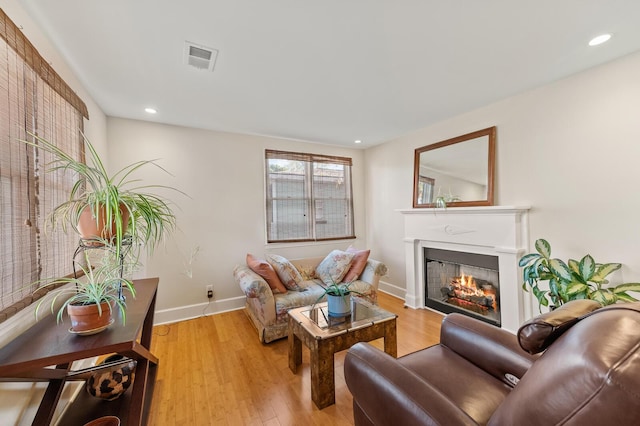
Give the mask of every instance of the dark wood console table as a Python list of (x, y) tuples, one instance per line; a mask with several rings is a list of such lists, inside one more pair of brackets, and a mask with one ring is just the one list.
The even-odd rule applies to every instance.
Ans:
[(48, 386), (32, 425), (49, 425), (66, 381), (79, 380), (94, 368), (72, 371), (71, 363), (77, 360), (115, 353), (137, 360), (134, 383), (131, 389), (115, 401), (105, 401), (91, 396), (85, 391), (80, 392), (70, 408), (65, 413), (59, 424), (77, 426), (104, 415), (116, 415), (121, 419), (122, 425), (146, 425), (155, 381), (158, 360), (150, 351), (158, 278), (134, 280), (136, 299), (127, 293), (126, 325), (122, 326), (120, 312), (114, 312), (115, 323), (103, 332), (89, 336), (78, 336), (68, 332), (69, 323), (57, 324), (54, 315), (48, 315), (0, 350), (0, 381), (49, 381)]

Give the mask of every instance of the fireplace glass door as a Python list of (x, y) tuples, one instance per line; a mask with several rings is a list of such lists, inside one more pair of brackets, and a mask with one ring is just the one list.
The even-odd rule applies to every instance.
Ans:
[(474, 317), (497, 326), (501, 325), (498, 257), (479, 254), (429, 248), (424, 248), (424, 274), (426, 283), (426, 306), (447, 313), (458, 312)]

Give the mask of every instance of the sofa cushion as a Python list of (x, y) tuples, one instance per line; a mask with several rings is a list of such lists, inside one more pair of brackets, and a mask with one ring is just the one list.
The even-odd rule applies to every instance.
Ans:
[(345, 276), (343, 277), (342, 281), (348, 283), (353, 281), (357, 279), (363, 271), (367, 263), (368, 258), (371, 250), (359, 250), (353, 247), (354, 246), (349, 246), (346, 251), (348, 253), (353, 253), (354, 255), (351, 265)]
[(286, 293), (287, 289), (281, 281), (272, 266), (265, 260), (257, 258), (248, 252), (246, 259), (247, 266), (253, 271), (265, 279), (274, 293)]
[(579, 321), (586, 315), (602, 307), (601, 304), (593, 300), (585, 299), (583, 300), (576, 300), (566, 303), (554, 310), (536, 317), (524, 323), (519, 329), (517, 333), (519, 345), (526, 351), (532, 354), (541, 352), (554, 342), (557, 338)]
[(316, 268), (316, 275), (321, 279), (324, 284), (329, 285), (336, 283), (340, 283), (343, 278), (349, 270), (354, 254), (339, 250), (332, 250), (320, 263)]
[(324, 289), (320, 285), (320, 280), (308, 280), (300, 283), (300, 287), (304, 287), (305, 291), (299, 292), (289, 292), (285, 295), (274, 295), (276, 314), (276, 323), (286, 323), (288, 320), (287, 314), (289, 310), (300, 307), (310, 305), (324, 301)]
[(282, 256), (273, 254), (266, 254), (265, 256), (270, 265), (271, 265), (286, 288), (292, 291), (301, 291), (305, 290), (298, 284), (304, 280), (294, 265)]

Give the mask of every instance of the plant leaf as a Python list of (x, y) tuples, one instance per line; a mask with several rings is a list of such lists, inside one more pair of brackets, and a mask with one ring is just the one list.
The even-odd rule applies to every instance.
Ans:
[(569, 259), (568, 264), (569, 267), (571, 271), (577, 274), (579, 274), (580, 263), (574, 259)]
[(560, 292), (560, 288), (559, 288), (557, 280), (554, 278), (553, 278), (549, 280), (549, 283), (550, 293), (555, 296), (559, 296)]
[(535, 243), (535, 247), (538, 252), (541, 255), (545, 258), (548, 259), (550, 256), (551, 249), (550, 245), (546, 240), (542, 239), (538, 239)]
[(562, 260), (558, 259), (549, 259), (549, 266), (551, 270), (556, 276), (562, 280), (567, 281), (572, 281), (572, 275), (570, 270), (568, 266)]
[(540, 255), (537, 253), (530, 253), (520, 258), (519, 263), (519, 267), (524, 267), (530, 262), (534, 259), (540, 258)]
[(594, 259), (588, 254), (581, 259), (579, 265), (579, 269), (578, 274), (583, 278), (585, 282), (590, 280), (594, 273), (596, 267)]
[(586, 285), (582, 283), (577, 282), (573, 282), (568, 285), (566, 292), (567, 296), (573, 296), (579, 293), (582, 293), (587, 291), (589, 287)]
[(540, 290), (537, 286), (532, 286), (532, 291), (535, 296), (538, 300), (540, 305), (547, 306), (548, 306), (548, 300), (546, 296), (546, 291), (544, 291)]
[(600, 265), (599, 266), (596, 272), (592, 276), (590, 280), (597, 283), (601, 283), (605, 281), (606, 277), (613, 272), (621, 268), (621, 263), (608, 263)]
[(640, 283), (625, 283), (619, 285), (612, 289), (615, 294), (621, 293), (627, 291), (640, 292)]
[(591, 293), (591, 299), (596, 300), (604, 306), (612, 304), (617, 301), (617, 297), (611, 292), (606, 289), (601, 289)]
[(619, 301), (620, 300), (626, 302), (635, 302), (639, 300), (631, 296), (624, 292), (618, 292), (620, 293), (616, 293), (616, 295)]

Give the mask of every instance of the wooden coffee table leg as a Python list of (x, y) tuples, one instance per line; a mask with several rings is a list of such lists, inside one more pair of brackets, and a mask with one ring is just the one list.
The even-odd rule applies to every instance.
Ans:
[(395, 358), (397, 358), (397, 343), (396, 324), (396, 320), (395, 319), (384, 322), (384, 351)]
[(302, 362), (302, 343), (300, 339), (295, 335), (290, 328), (288, 339), (289, 347), (289, 354), (288, 352), (289, 360), (289, 367), (292, 372), (296, 373), (298, 367)]
[(334, 365), (334, 354), (331, 339), (326, 340), (320, 340), (316, 341), (312, 348), (310, 348), (311, 389), (312, 399), (318, 408), (322, 409), (335, 403), (335, 388)]

